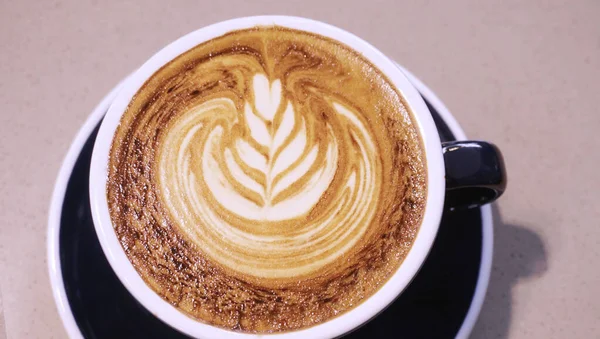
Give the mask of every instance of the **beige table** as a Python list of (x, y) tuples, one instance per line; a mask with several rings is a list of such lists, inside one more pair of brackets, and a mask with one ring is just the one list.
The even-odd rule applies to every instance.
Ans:
[(191, 30), (228, 18), (263, 13), (291, 14), (323, 20), (358, 34), (407, 67), (434, 89), (460, 121), (469, 136), (494, 141), (504, 150), (510, 178), (508, 191), (495, 210), (496, 222), (494, 264), (490, 288), (473, 338), (600, 338), (600, 182), (598, 173), (600, 140), (596, 135), (600, 126), (600, 2), (596, 1), (463, 1), (327, 1), (323, 0), (285, 1), (111, 1), (0, 1), (0, 232), (0, 338), (5, 330), (8, 338), (59, 338), (66, 337), (53, 302), (46, 266), (45, 235), (47, 212), (52, 186), (62, 159), (75, 133), (97, 102), (118, 81), (166, 43)]

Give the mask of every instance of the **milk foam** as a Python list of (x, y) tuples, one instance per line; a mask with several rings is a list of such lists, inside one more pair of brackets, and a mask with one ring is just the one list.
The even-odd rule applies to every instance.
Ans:
[[(351, 150), (341, 150), (340, 142), (331, 125), (326, 126), (326, 135), (317, 135), (308, 124), (309, 116), (304, 116), (294, 109), (294, 104), (284, 97), (280, 79), (270, 80), (263, 74), (255, 74), (252, 80), (253, 101), (246, 101), (242, 112), (238, 112), (234, 102), (226, 98), (211, 99), (185, 112), (167, 131), (160, 154), (159, 178), (164, 201), (184, 233), (213, 260), (228, 268), (246, 275), (265, 278), (285, 278), (308, 274), (336, 260), (355, 244), (364, 233), (371, 220), (376, 202), (377, 170), (375, 144), (368, 129), (352, 109), (331, 99), (331, 106), (358, 146)], [(323, 215), (313, 220), (306, 217), (324, 200), (325, 191), (330, 199)], [(231, 130), (237, 127), (249, 133), (231, 139)], [(340, 154), (346, 151), (344, 167), (340, 163)], [(337, 174), (342, 179), (334, 188), (332, 184)], [(214, 124), (214, 120), (225, 120), (225, 123)]]

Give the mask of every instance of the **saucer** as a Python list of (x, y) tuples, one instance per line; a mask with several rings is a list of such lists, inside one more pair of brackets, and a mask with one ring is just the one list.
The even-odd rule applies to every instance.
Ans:
[[(71, 338), (187, 338), (155, 317), (131, 296), (112, 270), (102, 251), (93, 226), (88, 193), (89, 168), (93, 146), (102, 119), (119, 89), (119, 84), (98, 105), (78, 132), (62, 164), (52, 195), (48, 225), (48, 260), (50, 279), (55, 301), (65, 329)], [(368, 323), (349, 334), (344, 338), (362, 338), (400, 336), (404, 338), (468, 338), (482, 306), (490, 275), (492, 255), (492, 220), (490, 205), (477, 209), (445, 212), (436, 239), (428, 257), (413, 281), (391, 305)], [(465, 139), (465, 135), (455, 119), (434, 93), (408, 71), (402, 69), (421, 94), (432, 114), (442, 141)]]

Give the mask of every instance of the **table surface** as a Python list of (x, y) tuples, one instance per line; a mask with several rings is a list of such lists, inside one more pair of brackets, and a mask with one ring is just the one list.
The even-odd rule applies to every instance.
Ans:
[(45, 231), (50, 195), (60, 164), (74, 135), (98, 101), (115, 84), (165, 44), (190, 31), (227, 18), (267, 13), (303, 16), (331, 23), (357, 34), (412, 71), (430, 86), (454, 113), (470, 137), (495, 142), (504, 152), (509, 175), (509, 188), (495, 208), (495, 243), (493, 271), (487, 297), (472, 338), (591, 338), (600, 336), (600, 207), (600, 181), (597, 177), (600, 117), (597, 100), (600, 93), (600, 2), (596, 1), (358, 1), (216, 1), (212, 4), (198, 1), (4, 1), (0, 2), (0, 204), (0, 338), (62, 338), (66, 336), (53, 301), (47, 270)]

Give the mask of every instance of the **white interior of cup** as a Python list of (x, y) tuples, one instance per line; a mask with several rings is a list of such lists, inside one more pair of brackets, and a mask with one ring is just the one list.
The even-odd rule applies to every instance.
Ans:
[[(186, 35), (167, 46), (152, 57), (127, 80), (106, 114), (98, 134), (93, 152), (90, 173), (90, 197), (94, 224), (102, 248), (110, 264), (118, 277), (131, 294), (148, 310), (167, 324), (191, 336), (205, 338), (257, 338), (266, 336), (276, 338), (308, 338), (335, 337), (352, 330), (372, 318), (394, 300), (411, 281), (424, 261), (434, 241), (442, 214), (445, 188), (443, 161), (439, 136), (431, 115), (420, 95), (394, 63), (371, 45), (352, 34), (327, 24), (303, 18), (280, 16), (259, 16), (235, 19), (208, 26)], [(127, 257), (114, 231), (109, 214), (106, 191), (109, 153), (113, 137), (122, 115), (134, 95), (153, 74), (172, 59), (201, 43), (235, 30), (252, 27), (258, 25), (276, 25), (316, 33), (339, 41), (361, 53), (386, 75), (404, 97), (415, 117), (425, 147), (428, 178), (426, 207), (422, 224), (411, 250), (395, 274), (372, 296), (355, 308), (333, 319), (306, 329), (290, 332), (262, 335), (235, 332), (212, 326), (190, 318), (157, 295), (141, 278)]]

